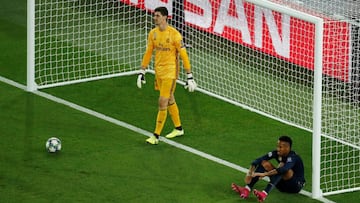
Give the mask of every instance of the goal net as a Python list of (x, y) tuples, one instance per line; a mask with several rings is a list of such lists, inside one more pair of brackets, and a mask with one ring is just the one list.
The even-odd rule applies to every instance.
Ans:
[[(274, 0), (268, 1), (252, 0), (242, 1), (224, 0), (175, 0), (171, 1), (151, 0), (28, 0), (28, 90), (32, 90), (124, 75), (135, 74), (139, 68), (145, 48), (148, 32), (152, 27), (152, 11), (159, 6), (164, 6), (169, 9), (171, 17), (170, 21), (184, 36), (199, 91), (251, 110), (274, 119), (311, 131), (314, 135), (313, 168), (313, 191), (315, 197), (360, 189), (360, 76), (359, 7), (355, 1), (345, 0), (330, 0), (320, 3), (316, 0)], [(180, 79), (186, 78), (182, 73)]]
[(62, 85), (117, 76), (124, 74), (129, 74), (134, 70), (138, 69), (144, 51), (142, 47), (146, 44), (146, 29), (147, 17), (146, 12), (138, 9), (134, 7), (121, 4), (116, 1), (96, 0), (66, 0), (62, 1), (54, 0), (29, 0), (34, 2), (34, 20), (33, 24), (34, 40), (33, 51), (34, 61), (29, 65), (35, 67), (31, 79), (28, 79), (32, 89), (36, 89)]

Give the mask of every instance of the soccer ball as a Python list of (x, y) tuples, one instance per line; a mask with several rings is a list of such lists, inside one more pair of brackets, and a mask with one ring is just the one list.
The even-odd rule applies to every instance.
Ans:
[(61, 143), (60, 139), (59, 139), (55, 137), (53, 137), (49, 138), (46, 142), (46, 148), (48, 152), (53, 153), (57, 152), (61, 150)]

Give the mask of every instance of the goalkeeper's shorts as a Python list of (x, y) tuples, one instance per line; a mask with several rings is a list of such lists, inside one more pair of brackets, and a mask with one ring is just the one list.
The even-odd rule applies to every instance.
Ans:
[(166, 98), (170, 98), (170, 95), (174, 93), (175, 92), (176, 84), (176, 80), (174, 79), (167, 79), (169, 78), (162, 79), (156, 78), (155, 81), (155, 90), (159, 90), (160, 92), (160, 96)]

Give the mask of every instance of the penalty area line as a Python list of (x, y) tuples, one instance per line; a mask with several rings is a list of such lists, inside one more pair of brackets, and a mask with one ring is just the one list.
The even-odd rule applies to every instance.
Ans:
[[(128, 129), (135, 132), (150, 137), (152, 133), (130, 124), (110, 117), (103, 114), (68, 101), (52, 95), (47, 93), (36, 90), (31, 93), (42, 97), (57, 103), (62, 104), (69, 107), (87, 114), (109, 122), (114, 124)], [(160, 141), (161, 141), (175, 147), (186, 151), (204, 158), (217, 163), (234, 169), (241, 172), (246, 173), (248, 172), (248, 169), (227, 161), (206, 153), (193, 148), (174, 141), (168, 139), (164, 137), (160, 137)], [(0, 77), (0, 81), (23, 90), (26, 91), (26, 86), (1, 76)], [(325, 203), (336, 203), (332, 201), (322, 197), (317, 199), (318, 200)], [(307, 191), (303, 190), (299, 193), (312, 198), (312, 194)], [(269, 181), (269, 178), (265, 178), (266, 181)]]

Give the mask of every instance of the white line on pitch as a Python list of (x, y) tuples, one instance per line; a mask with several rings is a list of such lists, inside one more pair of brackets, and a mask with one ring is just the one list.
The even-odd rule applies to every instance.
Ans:
[[(77, 110), (98, 118), (128, 129), (143, 135), (151, 137), (152, 133), (132, 125), (122, 121), (113, 118), (92, 110), (60, 98), (54, 96), (44, 92), (38, 91), (34, 91), (33, 93), (39, 96), (43, 97), (47, 99), (67, 106)], [(242, 167), (222, 159), (216, 157), (206, 153), (190, 147), (162, 137), (160, 137), (160, 140), (170, 145), (189, 152), (199, 156), (215, 162), (245, 173), (247, 173), (248, 169)], [(1, 76), (0, 77), (0, 81), (16, 87), (25, 91), (26, 91), (26, 86)], [(326, 203), (336, 203), (323, 197), (320, 198), (316, 200)], [(300, 193), (311, 198), (312, 196), (310, 192), (303, 190)], [(268, 181), (270, 179), (265, 179)]]

